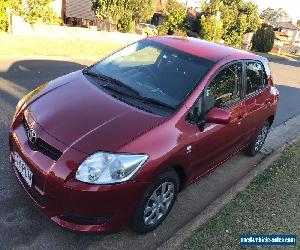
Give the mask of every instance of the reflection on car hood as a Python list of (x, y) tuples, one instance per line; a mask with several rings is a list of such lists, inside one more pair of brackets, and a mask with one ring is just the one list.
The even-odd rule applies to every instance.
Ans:
[(120, 148), (135, 138), (162, 123), (166, 118), (151, 114), (128, 105), (110, 96), (89, 82), (83, 75), (81, 71), (78, 71), (53, 81), (36, 94), (30, 102), (28, 107), (34, 120), (49, 134), (67, 145), (89, 154), (99, 150), (108, 151), (116, 151)]

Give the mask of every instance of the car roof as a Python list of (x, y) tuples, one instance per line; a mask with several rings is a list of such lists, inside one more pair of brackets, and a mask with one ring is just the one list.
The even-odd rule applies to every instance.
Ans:
[(148, 39), (162, 44), (182, 51), (187, 53), (216, 62), (217, 62), (225, 58), (240, 59), (266, 60), (265, 58), (248, 52), (230, 47), (199, 39), (190, 37), (176, 36), (154, 36), (146, 38)]

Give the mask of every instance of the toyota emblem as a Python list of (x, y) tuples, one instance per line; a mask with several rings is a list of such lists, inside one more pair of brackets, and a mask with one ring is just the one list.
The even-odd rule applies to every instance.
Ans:
[(32, 128), (28, 130), (27, 133), (28, 139), (32, 144), (36, 143), (37, 137), (37, 135), (34, 129), (33, 130)]

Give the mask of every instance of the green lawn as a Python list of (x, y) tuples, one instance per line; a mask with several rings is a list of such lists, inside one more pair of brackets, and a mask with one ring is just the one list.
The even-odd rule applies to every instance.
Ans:
[(300, 59), (299, 56), (297, 56), (286, 54), (279, 54), (281, 55), (270, 53), (256, 52), (252, 52), (252, 53), (265, 57), (269, 60), (272, 61), (289, 60), (293, 59), (298, 60)]
[(29, 36), (19, 36), (9, 35), (6, 33), (0, 33), (0, 55), (11, 56), (22, 56), (26, 55), (31, 56), (31, 55), (40, 56), (65, 56), (70, 58), (81, 59), (96, 59), (102, 57), (107, 54), (119, 48), (125, 44), (121, 42), (96, 41), (84, 40), (77, 40), (54, 38), (31, 37)]
[(251, 52), (257, 55), (262, 56), (268, 59), (268, 60), (275, 61), (285, 60), (289, 58), (283, 55), (280, 55), (268, 53), (259, 52), (255, 51), (254, 53), (253, 51)]
[(239, 238), (240, 234), (297, 234), (297, 245), (296, 249), (300, 249), (299, 236), (300, 238), (300, 140), (296, 145), (285, 151), (279, 160), (276, 162), (261, 175), (256, 178), (245, 191), (242, 192), (215, 217), (196, 232), (183, 246), (184, 249), (214, 249), (218, 250), (225, 249), (287, 249), (287, 247), (245, 247), (243, 248), (239, 246)]

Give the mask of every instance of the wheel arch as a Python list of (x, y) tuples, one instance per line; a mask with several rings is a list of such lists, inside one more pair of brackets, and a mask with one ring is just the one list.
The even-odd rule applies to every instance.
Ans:
[(166, 169), (168, 170), (166, 171), (170, 170), (174, 170), (176, 172), (178, 176), (180, 181), (179, 192), (182, 190), (186, 183), (187, 179), (187, 175), (185, 170), (183, 166), (181, 165), (173, 165)]
[(267, 120), (268, 120), (270, 126), (272, 126), (272, 125), (274, 121), (275, 116), (274, 115), (270, 115), (272, 116), (269, 116)]

